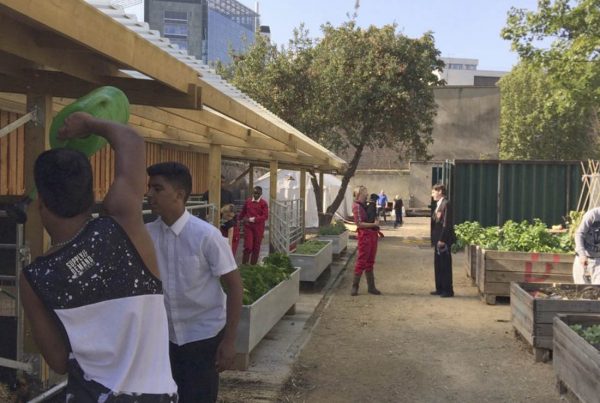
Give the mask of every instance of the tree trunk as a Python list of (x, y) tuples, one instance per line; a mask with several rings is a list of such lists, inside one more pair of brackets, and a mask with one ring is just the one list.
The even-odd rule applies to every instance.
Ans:
[(329, 205), (324, 213), (322, 204), (319, 200), (317, 187), (315, 186), (317, 182), (316, 178), (311, 172), (311, 179), (317, 202), (317, 210), (319, 214), (319, 227), (325, 226), (330, 224), (333, 216), (343, 201), (350, 179), (354, 176), (365, 145), (364, 142), (356, 147), (354, 154), (342, 178), (341, 186), (331, 205)]

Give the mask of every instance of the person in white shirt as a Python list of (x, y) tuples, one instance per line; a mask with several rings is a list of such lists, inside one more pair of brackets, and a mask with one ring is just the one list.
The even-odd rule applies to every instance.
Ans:
[[(217, 228), (187, 212), (184, 206), (191, 191), (191, 174), (186, 166), (176, 162), (164, 162), (147, 167), (149, 178), (147, 195), (150, 208), (160, 217), (153, 222), (146, 224), (156, 249), (163, 287), (169, 327), (170, 351), (171, 364), (181, 403), (202, 402), (215, 402), (218, 394), (219, 373), (231, 367), (235, 356), (235, 338), (241, 310), (243, 289), (241, 278), (230, 247)], [(226, 295), (221, 286), (221, 279), (227, 291)]]
[(585, 213), (574, 235), (576, 256), (573, 267), (573, 275), (574, 283), (579, 284), (600, 284), (600, 208), (594, 208)]

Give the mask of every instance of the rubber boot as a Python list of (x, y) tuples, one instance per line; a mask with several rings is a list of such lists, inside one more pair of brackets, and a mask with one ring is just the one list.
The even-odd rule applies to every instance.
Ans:
[(375, 281), (373, 272), (365, 272), (368, 288), (368, 293), (375, 295), (381, 295), (381, 293), (375, 286)]
[(351, 296), (357, 296), (358, 294), (358, 290), (361, 277), (361, 275), (354, 274), (351, 291)]

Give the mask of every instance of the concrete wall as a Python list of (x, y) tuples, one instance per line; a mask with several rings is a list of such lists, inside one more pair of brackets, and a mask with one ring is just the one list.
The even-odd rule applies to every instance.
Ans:
[(428, 206), (431, 202), (432, 174), (432, 167), (441, 167), (444, 163), (440, 161), (428, 161), (424, 162), (420, 161), (410, 161), (410, 168), (409, 193), (410, 197), (409, 202), (409, 207), (416, 207), (420, 208)]
[(352, 191), (357, 185), (363, 185), (367, 187), (369, 193), (378, 193), (383, 189), (387, 196), (389, 201), (392, 201), (395, 195), (399, 195), (406, 204), (409, 197), (409, 184), (410, 174), (408, 170), (358, 170), (353, 178), (350, 179), (349, 187)]
[(428, 149), (434, 160), (459, 159), (498, 159), (499, 153), (498, 149), (500, 109), (500, 93), (498, 87), (442, 87), (434, 90), (436, 102), (438, 106), (437, 115), (435, 119), (433, 134), (434, 143)]

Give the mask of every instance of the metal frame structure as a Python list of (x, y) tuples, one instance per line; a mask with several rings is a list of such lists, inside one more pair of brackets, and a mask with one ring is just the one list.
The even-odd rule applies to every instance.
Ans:
[(278, 252), (289, 254), (294, 247), (303, 239), (305, 231), (304, 204), (304, 199), (284, 200), (275, 200), (271, 199), (269, 204), (270, 208), (269, 220), (271, 221), (271, 229), (273, 233), (271, 240), (274, 250)]

